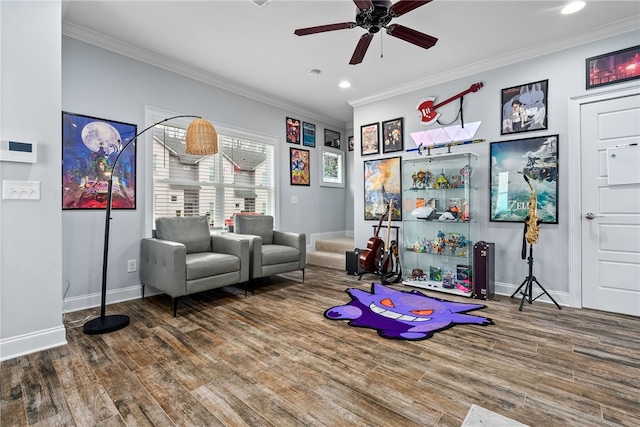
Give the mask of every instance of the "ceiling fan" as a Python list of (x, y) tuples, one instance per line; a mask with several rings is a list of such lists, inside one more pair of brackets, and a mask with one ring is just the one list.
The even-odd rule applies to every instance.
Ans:
[(408, 0), (400, 0), (393, 4), (388, 0), (353, 0), (357, 8), (355, 22), (346, 22), (303, 28), (295, 30), (294, 34), (301, 36), (331, 31), (361, 27), (369, 32), (361, 36), (349, 63), (353, 65), (361, 63), (375, 33), (379, 32), (381, 28), (385, 28), (387, 34), (426, 49), (430, 48), (435, 45), (438, 39), (407, 27), (397, 24), (389, 24), (391, 20), (428, 3), (433, 0), (414, 1)]

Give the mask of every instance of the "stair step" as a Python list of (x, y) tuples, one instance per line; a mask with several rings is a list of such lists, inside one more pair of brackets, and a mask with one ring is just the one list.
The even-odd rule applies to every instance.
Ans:
[(321, 251), (311, 251), (307, 253), (307, 264), (320, 266), (333, 269), (339, 270), (346, 271), (346, 258), (344, 252), (340, 254), (336, 253)]
[(337, 238), (322, 240), (316, 240), (315, 245), (316, 251), (333, 253), (341, 255), (344, 260), (344, 255), (346, 251), (352, 251), (355, 247), (353, 238), (341, 237), (342, 238)]

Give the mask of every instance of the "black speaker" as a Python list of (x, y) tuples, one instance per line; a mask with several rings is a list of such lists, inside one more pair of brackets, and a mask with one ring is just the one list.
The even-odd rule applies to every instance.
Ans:
[(494, 297), (495, 283), (495, 244), (487, 242), (481, 241), (474, 244), (473, 251), (472, 283), (474, 299), (490, 300)]
[(359, 264), (360, 250), (356, 248), (354, 251), (345, 251), (346, 269), (346, 273), (352, 275), (357, 275), (361, 273), (362, 269)]

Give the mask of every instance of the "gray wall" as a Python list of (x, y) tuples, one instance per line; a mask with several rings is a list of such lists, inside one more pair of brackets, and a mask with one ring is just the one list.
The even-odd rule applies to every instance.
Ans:
[[(311, 233), (345, 231), (345, 189), (319, 187), (319, 155), (325, 127), (342, 132), (343, 138), (346, 130), (303, 115), (264, 104), (72, 38), (62, 37), (62, 107), (66, 111), (130, 123), (137, 123), (139, 131), (145, 128), (145, 106), (185, 114), (197, 114), (221, 126), (237, 128), (274, 137), (278, 140), (276, 155), (278, 179), (276, 207), (281, 230), (307, 233), (307, 241)], [(71, 283), (65, 299), (72, 309), (97, 304), (101, 278), (102, 248), (104, 224), (104, 211), (79, 210), (62, 212), (63, 280)], [(138, 208), (134, 211), (112, 211), (108, 280), (109, 301), (138, 297), (140, 281), (137, 273), (127, 273), (127, 259), (139, 259), (140, 240), (145, 234), (145, 223), (152, 213), (145, 211), (143, 201), (152, 184), (146, 181), (142, 147), (138, 147), (137, 200)], [(289, 147), (307, 148), (285, 142), (285, 120), (287, 116), (316, 124), (316, 147), (311, 149), (311, 186), (291, 186), (289, 175)], [(291, 196), (297, 196), (298, 204), (291, 204)]]
[(40, 181), (41, 199), (32, 201), (12, 200), (0, 200), (0, 360), (60, 345), (65, 343), (65, 331), (62, 325), (61, 279), (62, 275), (60, 190), (61, 80), (61, 7), (59, 1), (34, 2), (13, 2), (1, 1), (0, 6), (0, 138), (37, 144), (37, 164), (0, 162), (0, 180)]
[[(585, 94), (585, 58), (637, 45), (640, 35), (636, 31), (485, 72), (463, 78), (354, 108), (354, 129), (359, 130), (362, 125), (404, 116), (405, 121), (405, 148), (415, 147), (409, 133), (440, 127), (439, 125), (423, 126), (415, 107), (423, 97), (436, 96), (436, 104), (468, 88), (473, 82), (483, 82), (484, 86), (480, 91), (464, 96), (464, 122), (483, 121), (475, 138), (485, 138), (487, 143), (460, 146), (452, 148), (452, 152), (472, 152), (479, 156), (478, 167), (473, 176), (478, 188), (479, 235), (471, 240), (496, 242), (496, 286), (504, 293), (511, 293), (526, 277), (528, 270), (527, 262), (521, 259), (522, 224), (489, 222), (489, 142), (555, 134), (559, 134), (559, 225), (541, 225), (540, 240), (534, 252), (534, 273), (545, 288), (564, 302), (569, 302), (569, 226), (568, 183), (567, 170), (569, 157), (577, 154), (567, 151), (569, 98)], [(548, 116), (548, 130), (500, 136), (501, 89), (519, 85), (549, 79)], [(363, 210), (363, 161), (384, 156), (361, 156), (357, 147), (353, 153), (349, 192), (354, 198), (354, 237), (356, 246), (365, 247), (367, 240), (372, 235), (371, 221), (365, 222)], [(455, 118), (460, 102), (455, 101), (439, 109), (441, 122), (446, 123)], [(419, 157), (417, 153), (405, 153), (403, 159)], [(360, 142), (360, 131), (356, 131), (356, 148)], [(442, 153), (443, 148), (433, 152)]]

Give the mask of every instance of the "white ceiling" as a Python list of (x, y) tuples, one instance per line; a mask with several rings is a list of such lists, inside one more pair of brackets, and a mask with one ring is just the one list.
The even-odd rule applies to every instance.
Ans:
[[(300, 37), (293, 35), (297, 28), (351, 21), (355, 19), (356, 8), (352, 0), (271, 0), (259, 7), (250, 0), (184, 1), (99, 1), (63, 0), (63, 34), (89, 42), (290, 110), (295, 110), (334, 124), (347, 125), (352, 122), (352, 107), (393, 94), (414, 90), (635, 29), (640, 28), (640, 0), (615, 1), (609, 0), (588, 1), (584, 10), (572, 15), (561, 15), (560, 10), (567, 1), (483, 0), (436, 0), (391, 21), (437, 37), (439, 41), (433, 48), (426, 50), (388, 35), (382, 31), (376, 34), (362, 63), (349, 66), (349, 61), (360, 36), (366, 32), (360, 27)], [(344, 79), (352, 82), (352, 88), (340, 89), (337, 84)], [(316, 78), (308, 75), (310, 68), (323, 71)]]

